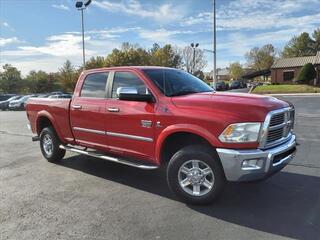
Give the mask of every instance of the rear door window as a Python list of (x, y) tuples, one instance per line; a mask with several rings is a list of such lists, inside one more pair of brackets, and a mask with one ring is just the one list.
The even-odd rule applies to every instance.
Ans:
[(108, 72), (105, 72), (101, 73), (96, 73), (90, 74), (85, 78), (81, 92), (81, 97), (100, 98), (105, 98), (106, 96), (106, 85), (108, 77)]

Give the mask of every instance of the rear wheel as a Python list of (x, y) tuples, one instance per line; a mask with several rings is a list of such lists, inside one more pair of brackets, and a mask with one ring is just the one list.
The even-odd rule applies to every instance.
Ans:
[(52, 127), (47, 127), (42, 130), (40, 136), (40, 148), (43, 155), (49, 162), (53, 162), (61, 160), (64, 156), (65, 154), (65, 150), (59, 148), (59, 147), (61, 143), (55, 132)]
[(220, 163), (217, 154), (209, 148), (201, 146), (187, 146), (178, 151), (170, 160), (167, 171), (167, 177), (168, 183), (171, 189), (179, 198), (188, 203), (195, 204), (208, 204), (217, 198), (223, 189), (226, 180)]

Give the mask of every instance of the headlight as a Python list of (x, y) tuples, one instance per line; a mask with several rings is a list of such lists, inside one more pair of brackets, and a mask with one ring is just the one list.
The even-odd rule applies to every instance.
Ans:
[(251, 123), (237, 123), (229, 125), (221, 134), (218, 139), (222, 142), (233, 143), (236, 143), (257, 142), (258, 141), (261, 125), (262, 124), (257, 122), (253, 123), (249, 122)]

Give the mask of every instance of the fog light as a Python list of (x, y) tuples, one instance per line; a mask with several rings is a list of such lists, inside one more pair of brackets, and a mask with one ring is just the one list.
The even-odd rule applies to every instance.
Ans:
[(242, 170), (256, 170), (261, 169), (263, 163), (262, 159), (252, 159), (248, 160), (244, 160), (242, 164)]

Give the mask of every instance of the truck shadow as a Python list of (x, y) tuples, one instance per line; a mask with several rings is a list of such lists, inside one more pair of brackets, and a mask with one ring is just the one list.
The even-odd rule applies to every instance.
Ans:
[[(228, 222), (264, 232), (297, 239), (319, 239), (320, 233), (320, 178), (311, 176), (285, 172), (281, 172), (265, 182), (255, 183), (228, 184), (226, 191), (221, 196), (213, 205), (207, 206), (187, 206), (196, 212)], [(102, 178), (165, 197), (172, 199), (174, 198), (167, 186), (165, 173), (162, 171), (147, 171), (107, 162), (102, 160), (84, 156), (73, 156), (63, 160), (57, 164), (93, 175)]]

